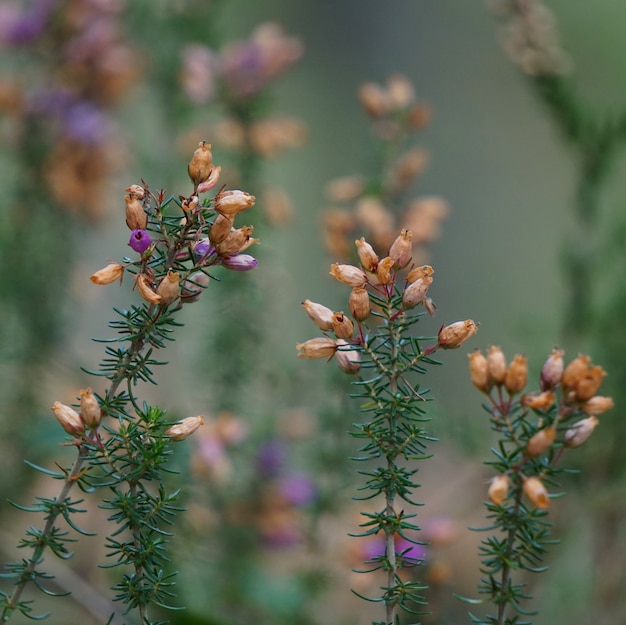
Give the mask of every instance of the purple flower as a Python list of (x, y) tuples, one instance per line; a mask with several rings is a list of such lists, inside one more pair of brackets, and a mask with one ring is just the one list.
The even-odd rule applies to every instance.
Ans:
[(295, 506), (303, 506), (309, 504), (315, 499), (315, 488), (310, 478), (301, 473), (299, 474), (293, 474), (285, 477), (280, 480), (278, 485), (278, 489), (281, 495), (290, 503)]
[(132, 231), (129, 242), (129, 246), (135, 251), (140, 254), (143, 254), (150, 246), (152, 242), (148, 234), (145, 230), (137, 229)]
[(278, 440), (267, 441), (260, 449), (256, 461), (257, 470), (264, 476), (270, 476), (275, 475), (280, 472), (284, 465), (286, 460), (287, 450), (285, 444)]
[(214, 246), (210, 243), (209, 239), (202, 239), (194, 246), (193, 250), (194, 254), (198, 260), (198, 262), (202, 262), (214, 254), (215, 254), (215, 250)]
[(63, 123), (65, 133), (71, 138), (90, 145), (98, 144), (103, 142), (109, 132), (109, 122), (102, 110), (92, 103), (84, 100), (75, 103), (69, 107), (64, 116)]
[(247, 254), (239, 254), (227, 257), (224, 257), (222, 261), (222, 265), (227, 268), (236, 271), (246, 271), (251, 270), (257, 267), (258, 263), (257, 259)]

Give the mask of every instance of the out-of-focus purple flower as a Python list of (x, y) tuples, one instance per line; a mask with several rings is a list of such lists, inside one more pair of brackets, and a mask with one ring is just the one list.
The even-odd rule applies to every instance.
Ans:
[[(406, 551), (402, 557), (412, 560), (423, 560), (426, 556), (426, 548), (422, 545), (417, 545), (403, 538), (397, 538), (395, 542), (395, 547), (396, 553), (401, 554)], [(362, 556), (364, 560), (368, 561), (385, 555), (385, 538), (378, 536), (368, 538), (362, 552)]]
[(257, 259), (247, 254), (238, 254), (232, 256), (224, 257), (222, 260), (222, 265), (227, 268), (236, 271), (246, 271), (254, 269), (259, 265)]
[(257, 469), (262, 476), (266, 477), (275, 475), (281, 471), (286, 461), (287, 451), (285, 444), (281, 441), (277, 440), (272, 440), (264, 443), (258, 452), (256, 463)]
[(182, 87), (188, 98), (196, 105), (206, 104), (214, 98), (216, 86), (215, 82), (217, 70), (217, 59), (215, 53), (206, 46), (199, 44), (189, 44), (182, 51), (182, 64), (181, 81)]
[(198, 262), (202, 262), (204, 261), (216, 253), (214, 246), (210, 242), (208, 238), (200, 240), (194, 247), (193, 250)]
[(70, 107), (76, 100), (76, 96), (69, 89), (58, 87), (56, 88), (44, 89), (36, 91), (31, 97), (28, 104), (28, 112), (37, 115), (46, 115), (59, 118), (66, 115), (66, 113)]
[(307, 475), (300, 473), (295, 473), (290, 475), (286, 476), (279, 480), (278, 487), (279, 493), (290, 503), (295, 506), (304, 506), (311, 503), (315, 499), (316, 493), (315, 487), (312, 481)]
[(46, 29), (52, 11), (57, 0), (36, 0), (30, 9), (20, 11), (15, 7), (2, 6), (0, 9), (0, 42), (9, 45), (27, 45), (41, 36)]
[(277, 548), (287, 548), (296, 545), (302, 541), (302, 532), (295, 523), (284, 522), (281, 524), (277, 524), (270, 527), (266, 527), (261, 533), (262, 540), (267, 546)]
[(150, 246), (152, 242), (148, 233), (144, 230), (136, 229), (131, 232), (131, 235), (129, 241), (129, 246), (135, 251), (140, 254), (143, 254)]
[(109, 133), (109, 121), (105, 113), (92, 103), (84, 100), (75, 103), (67, 109), (63, 118), (63, 128), (65, 133), (72, 139), (91, 145), (102, 143), (106, 138)]

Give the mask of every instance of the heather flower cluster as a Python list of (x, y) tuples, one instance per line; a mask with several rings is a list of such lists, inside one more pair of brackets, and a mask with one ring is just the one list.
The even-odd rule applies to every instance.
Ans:
[(416, 98), (413, 86), (405, 76), (394, 73), (385, 84), (363, 83), (358, 92), (359, 100), (371, 123), (373, 137), (376, 144), (373, 152), (378, 155), (379, 160), (370, 175), (352, 174), (331, 181), (326, 187), (326, 195), (329, 205), (324, 214), (325, 244), (331, 254), (337, 258), (350, 259), (351, 239), (357, 231), (363, 231), (376, 249), (386, 249), (391, 245), (399, 229), (404, 228), (413, 231), (414, 259), (416, 263), (428, 260), (425, 247), (439, 237), (441, 222), (448, 216), (448, 206), (442, 198), (434, 196), (409, 197), (409, 192), (428, 164), (429, 154), (424, 148), (414, 145), (413, 137), (429, 123), (431, 115), (430, 107)]
[(599, 394), (606, 373), (601, 366), (592, 364), (589, 356), (581, 354), (565, 365), (563, 350), (555, 348), (543, 365), (537, 391), (527, 391), (528, 366), (526, 357), (518, 354), (508, 364), (502, 349), (492, 345), (486, 355), (477, 350), (468, 355), (472, 384), (487, 397), (486, 409), (491, 416), (491, 426), (500, 439), (493, 451), (495, 459), (486, 463), (495, 471), (488, 488), (488, 500), (485, 504), (491, 524), (486, 530), (502, 532), (482, 541), (481, 552), (485, 576), (478, 590), (498, 609), (497, 621), (491, 615), (475, 623), (505, 623), (506, 612), (526, 613), (519, 603), (530, 598), (522, 583), (513, 580), (513, 573), (519, 569), (537, 572), (544, 570), (540, 564), (549, 544), (555, 542), (550, 537), (550, 525), (545, 519), (559, 475), (568, 470), (558, 466), (566, 451), (580, 447), (590, 438), (599, 423), (598, 416), (613, 407), (613, 398)]
[[(146, 186), (132, 185), (126, 189), (125, 201), (126, 223), (131, 232), (128, 244), (140, 257), (135, 260), (128, 258), (122, 263), (111, 263), (91, 276), (92, 282), (100, 285), (109, 284), (123, 278), (125, 271), (133, 275), (138, 293), (144, 300), (153, 305), (164, 306), (196, 302), (209, 283), (211, 268), (220, 266), (233, 271), (246, 271), (256, 268), (257, 260), (245, 251), (259, 240), (252, 237), (253, 226), (234, 227), (235, 217), (254, 205), (255, 197), (243, 191), (219, 189), (212, 200), (200, 200), (200, 195), (211, 191), (219, 182), (221, 166), (214, 166), (210, 144), (201, 141), (188, 166), (188, 172), (193, 185), (192, 194), (163, 202), (163, 193), (153, 194)], [(171, 213), (171, 203), (176, 205), (178, 213)]]

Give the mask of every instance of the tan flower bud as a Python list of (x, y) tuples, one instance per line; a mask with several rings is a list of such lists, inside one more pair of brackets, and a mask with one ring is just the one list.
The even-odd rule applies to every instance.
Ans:
[(196, 187), (209, 179), (212, 169), (212, 158), (211, 145), (205, 141), (201, 141), (198, 145), (198, 148), (195, 150), (191, 160), (188, 165), (188, 173), (189, 177)]
[(155, 292), (152, 288), (146, 275), (144, 274), (138, 274), (136, 280), (137, 288), (141, 297), (146, 301), (151, 304), (159, 304), (161, 301), (161, 296)]
[(590, 357), (580, 353), (577, 358), (576, 358), (568, 364), (563, 373), (561, 382), (564, 389), (567, 390), (573, 389), (577, 386), (578, 381), (589, 368), (590, 361)]
[(203, 416), (196, 416), (194, 417), (188, 417), (182, 420), (182, 421), (171, 426), (165, 431), (165, 435), (169, 437), (173, 441), (181, 441), (192, 435), (200, 426), (204, 424), (204, 420)]
[(528, 366), (527, 365), (527, 356), (518, 354), (514, 356), (513, 360), (506, 369), (504, 384), (508, 392), (512, 395), (519, 393), (523, 390), (527, 383)]
[(365, 320), (370, 315), (370, 301), (369, 294), (365, 286), (353, 288), (349, 297), (349, 306), (352, 317), (358, 322)]
[(181, 285), (181, 293), (180, 295), (182, 303), (192, 303), (197, 301), (204, 290), (207, 288), (211, 277), (202, 271), (197, 271), (186, 278)]
[(406, 278), (408, 283), (412, 283), (422, 278), (431, 277), (434, 272), (433, 268), (429, 265), (423, 265), (418, 267), (413, 268), (408, 274)]
[(232, 217), (220, 214), (218, 214), (214, 222), (211, 226), (209, 232), (209, 237), (212, 243), (215, 245), (222, 242), (230, 233), (233, 228), (234, 221)]
[(125, 189), (125, 190), (133, 200), (134, 199), (139, 200), (143, 200), (145, 196), (145, 189), (141, 185), (134, 184)]
[(342, 203), (354, 201), (363, 194), (365, 186), (363, 177), (358, 175), (352, 175), (331, 180), (326, 186), (325, 191), (325, 196), (329, 201)]
[(160, 304), (166, 306), (172, 303), (179, 297), (180, 289), (179, 285), (180, 277), (179, 273), (169, 270), (166, 276), (163, 277), (157, 289), (157, 295), (160, 296)]
[(87, 427), (93, 429), (98, 427), (102, 418), (102, 411), (98, 402), (91, 388), (87, 388), (79, 391), (80, 399), (80, 405), (82, 420)]
[(213, 166), (210, 174), (208, 178), (203, 182), (198, 185), (196, 192), (199, 194), (207, 192), (212, 189), (216, 186), (219, 180), (221, 173), (221, 166)]
[(366, 271), (375, 272), (379, 262), (379, 258), (371, 245), (366, 241), (364, 237), (354, 242), (357, 247), (357, 251), (361, 265)]
[(400, 235), (394, 241), (389, 250), (389, 256), (393, 259), (396, 266), (401, 269), (405, 267), (410, 262), (412, 255), (412, 239), (413, 235), (411, 231), (403, 228)]
[(492, 477), (488, 491), (488, 496), (492, 503), (496, 505), (501, 505), (505, 500), (508, 494), (510, 482), (510, 478), (506, 474), (502, 474)]
[(586, 401), (591, 399), (598, 391), (606, 374), (603, 368), (597, 365), (596, 365), (589, 368), (578, 380), (575, 387), (575, 393), (577, 401)]
[(216, 250), (220, 255), (225, 256), (236, 254), (243, 250), (250, 239), (253, 232), (253, 226), (244, 226), (237, 229), (233, 229), (224, 240), (216, 245)]
[(147, 223), (147, 215), (141, 202), (137, 198), (130, 195), (124, 195), (125, 204), (126, 222), (129, 229), (133, 230), (138, 229), (145, 230)]
[(480, 391), (484, 393), (489, 393), (492, 385), (488, 373), (487, 360), (480, 350), (476, 349), (468, 355), (472, 384)]
[(564, 351), (555, 347), (543, 366), (540, 377), (540, 388), (544, 391), (553, 389), (561, 383), (561, 379), (564, 371), (564, 363), (563, 359)]
[(367, 280), (366, 274), (359, 268), (351, 265), (334, 263), (331, 266), (330, 274), (339, 281), (349, 286), (354, 287), (364, 286), (366, 284)]
[(413, 86), (406, 76), (396, 73), (389, 77), (387, 84), (387, 93), (393, 108), (402, 110), (405, 109), (414, 101), (415, 97)]
[(199, 203), (199, 199), (197, 195), (193, 195), (188, 198), (181, 197), (181, 207), (184, 213), (191, 213), (197, 208)]
[(501, 385), (504, 383), (507, 368), (505, 355), (501, 349), (497, 346), (490, 346), (487, 357), (489, 375), (493, 383), (497, 385)]
[(408, 150), (397, 159), (391, 170), (391, 184), (392, 188), (396, 193), (404, 190), (414, 183), (419, 173), (423, 172), (428, 162), (428, 153), (419, 147), (415, 147)]
[(322, 330), (331, 330), (333, 327), (333, 311), (329, 308), (321, 304), (313, 302), (307, 299), (302, 304), (302, 306), (309, 316), (312, 321)]
[(592, 415), (575, 423), (565, 433), (563, 439), (564, 446), (570, 448), (575, 448), (580, 446), (586, 442), (593, 432), (599, 423), (599, 421), (596, 416)]
[(538, 394), (525, 394), (521, 399), (521, 404), (526, 407), (537, 410), (546, 410), (554, 404), (555, 397), (554, 392), (549, 389)]
[(241, 190), (228, 190), (224, 191), (220, 191), (215, 198), (215, 209), (218, 213), (229, 216), (233, 216), (242, 212), (254, 205), (255, 201), (255, 197)]
[(539, 478), (532, 476), (524, 479), (523, 486), (524, 493), (535, 506), (540, 509), (547, 509), (549, 506), (549, 498), (547, 490)]
[(119, 279), (121, 284), (124, 271), (124, 266), (118, 263), (112, 263), (94, 273), (90, 278), (91, 282), (97, 285), (106, 285), (114, 282)]
[(394, 259), (388, 256), (380, 261), (376, 269), (376, 275), (378, 283), (385, 285), (393, 283), (394, 275), (393, 270), (395, 263)]
[(528, 441), (526, 447), (526, 454), (533, 457), (543, 453), (549, 449), (554, 442), (556, 435), (556, 426), (551, 426), (542, 429), (535, 433)]
[(355, 374), (359, 372), (360, 368), (361, 354), (357, 349), (352, 348), (348, 342), (342, 339), (338, 339), (336, 343), (337, 345), (336, 358), (338, 367), (344, 372), (350, 374)]
[(582, 405), (582, 410), (589, 415), (596, 415), (601, 414), (614, 407), (614, 402), (611, 397), (601, 396), (594, 396)]
[(373, 118), (381, 117), (387, 114), (390, 110), (391, 104), (387, 92), (380, 86), (374, 83), (363, 83), (358, 90), (358, 99), (366, 113)]
[(296, 345), (296, 349), (298, 350), (298, 357), (308, 359), (331, 358), (337, 350), (336, 340), (326, 337), (318, 337)]
[(85, 425), (80, 416), (74, 409), (57, 401), (53, 405), (51, 409), (54, 415), (60, 424), (67, 433), (73, 436), (82, 437), (85, 432)]
[(430, 285), (431, 285), (434, 279), (430, 276), (426, 275), (422, 278), (420, 278), (407, 285), (403, 292), (402, 305), (403, 309), (409, 309), (414, 307), (421, 303), (425, 302), (427, 293)]
[(335, 312), (333, 315), (332, 324), (332, 328), (338, 339), (348, 339), (352, 337), (354, 329), (354, 323), (342, 312)]
[(472, 320), (465, 320), (456, 322), (440, 328), (438, 335), (438, 345), (443, 349), (454, 349), (459, 347), (478, 331), (478, 325)]

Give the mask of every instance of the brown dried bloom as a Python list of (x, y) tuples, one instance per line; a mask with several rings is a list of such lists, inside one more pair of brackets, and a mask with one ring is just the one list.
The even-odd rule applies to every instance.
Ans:
[(102, 418), (102, 411), (98, 402), (91, 388), (87, 388), (79, 391), (80, 399), (80, 405), (82, 420), (87, 427), (93, 429), (98, 427)]
[(615, 403), (611, 397), (601, 396), (595, 396), (586, 401), (582, 406), (582, 410), (589, 415), (597, 415), (613, 408)]
[(502, 474), (492, 477), (488, 491), (488, 496), (492, 503), (496, 505), (501, 505), (505, 500), (508, 494), (510, 482), (510, 478), (506, 474)]
[(393, 270), (395, 263), (394, 259), (388, 256), (380, 261), (376, 269), (376, 279), (377, 283), (385, 285), (393, 283), (394, 275)]
[(465, 320), (452, 323), (446, 326), (442, 326), (438, 334), (438, 345), (443, 349), (454, 349), (459, 347), (478, 331), (478, 325), (472, 320)]
[(546, 488), (538, 477), (531, 476), (524, 479), (523, 486), (524, 493), (535, 506), (540, 509), (547, 509), (549, 506), (549, 497)]
[(360, 368), (361, 354), (357, 349), (351, 348), (350, 344), (345, 339), (338, 339), (336, 342), (337, 346), (336, 359), (338, 367), (344, 372), (350, 374), (355, 374), (359, 372)]
[(580, 354), (568, 364), (563, 373), (561, 381), (562, 385), (565, 390), (569, 390), (574, 389), (579, 381), (588, 369), (591, 361), (588, 355)]
[(525, 394), (521, 399), (521, 404), (526, 407), (537, 410), (546, 410), (554, 404), (555, 398), (554, 392), (549, 389), (538, 394)]
[(55, 417), (66, 432), (72, 436), (81, 437), (85, 434), (85, 425), (80, 416), (74, 409), (57, 401), (53, 405), (51, 409)]
[(172, 303), (178, 298), (180, 291), (179, 283), (180, 279), (179, 273), (169, 270), (167, 274), (162, 279), (157, 289), (157, 294), (160, 298), (160, 304), (166, 306)]
[(504, 383), (507, 368), (505, 355), (499, 346), (490, 346), (487, 357), (489, 375), (492, 382), (497, 385), (501, 385)]
[(237, 229), (233, 229), (224, 240), (216, 244), (216, 250), (221, 255), (230, 255), (235, 254), (243, 250), (246, 245), (249, 241), (253, 232), (253, 226), (244, 226)]
[(125, 203), (126, 223), (129, 229), (134, 230), (138, 229), (145, 230), (147, 223), (147, 215), (141, 203), (137, 197), (134, 197), (129, 194), (124, 196)]
[(94, 273), (90, 278), (91, 282), (97, 285), (105, 285), (110, 284), (119, 279), (121, 284), (124, 271), (124, 266), (118, 263), (112, 263)]
[(527, 365), (527, 357), (524, 355), (514, 355), (514, 358), (507, 368), (504, 383), (506, 390), (512, 395), (519, 393), (523, 390), (527, 383), (528, 366)]
[(543, 366), (540, 377), (540, 388), (544, 391), (551, 389), (553, 389), (561, 383), (561, 379), (564, 371), (564, 361), (563, 359), (564, 351), (555, 347)]
[(582, 375), (577, 381), (575, 388), (575, 396), (577, 401), (583, 402), (591, 399), (598, 391), (606, 374), (603, 368), (597, 365), (591, 367), (586, 371)]
[(358, 322), (364, 321), (370, 315), (370, 301), (369, 294), (364, 286), (353, 288), (349, 297), (349, 306), (352, 317)]
[(314, 323), (322, 330), (331, 330), (333, 327), (333, 311), (329, 308), (321, 304), (313, 302), (307, 299), (302, 304), (302, 306)]
[(354, 242), (357, 248), (357, 253), (361, 264), (366, 271), (375, 272), (378, 266), (379, 258), (371, 244), (366, 241), (364, 237), (362, 237)]
[(136, 280), (137, 288), (142, 298), (146, 301), (151, 304), (159, 304), (161, 301), (161, 296), (154, 291), (150, 285), (148, 277), (144, 274), (138, 274)]
[(188, 165), (188, 173), (189, 177), (196, 187), (207, 180), (210, 176), (213, 165), (211, 147), (211, 145), (205, 141), (200, 141)]
[(537, 432), (527, 441), (526, 452), (529, 456), (537, 456), (548, 450), (554, 442), (556, 437), (556, 426), (551, 426), (542, 429)]
[(330, 274), (339, 281), (349, 286), (353, 287), (364, 286), (367, 281), (367, 275), (359, 268), (351, 265), (335, 263), (331, 265)]
[(352, 337), (354, 329), (354, 323), (342, 312), (334, 312), (332, 320), (332, 329), (338, 339), (349, 339)]
[(599, 423), (599, 421), (596, 416), (592, 415), (577, 422), (565, 432), (563, 439), (563, 443), (565, 447), (572, 448), (578, 447), (585, 443), (589, 438)]
[(402, 305), (404, 309), (409, 309), (425, 302), (428, 290), (433, 281), (433, 277), (426, 274), (410, 283), (406, 287), (403, 292)]
[(412, 239), (413, 235), (411, 231), (406, 229), (402, 229), (400, 234), (394, 241), (389, 250), (389, 256), (394, 260), (395, 266), (401, 269), (407, 266), (411, 260), (412, 254)]
[(182, 421), (171, 426), (165, 431), (165, 435), (169, 437), (173, 441), (181, 441), (192, 435), (200, 426), (204, 424), (204, 419), (201, 415), (193, 417), (188, 417), (182, 420)]
[(296, 345), (296, 349), (298, 350), (298, 357), (308, 359), (331, 358), (335, 353), (337, 349), (336, 341), (328, 337), (318, 337)]
[(241, 190), (226, 190), (219, 192), (215, 199), (215, 209), (218, 213), (229, 216), (233, 216), (246, 210), (255, 204), (255, 197)]
[(476, 349), (468, 355), (472, 384), (480, 391), (484, 393), (489, 393), (492, 383), (488, 373), (487, 359), (480, 350)]

